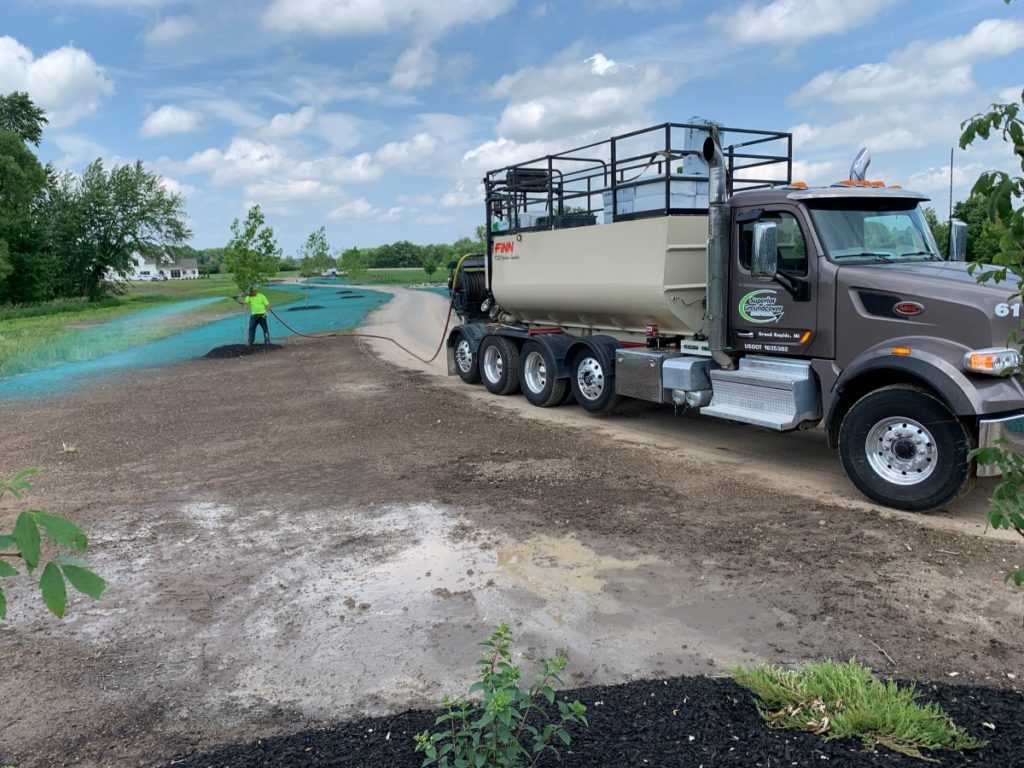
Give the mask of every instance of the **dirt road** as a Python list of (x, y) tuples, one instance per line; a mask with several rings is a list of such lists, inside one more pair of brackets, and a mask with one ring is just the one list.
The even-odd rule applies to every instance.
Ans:
[[(26, 583), (9, 589), (10, 617), (0, 627), (0, 692), (6, 705), (0, 725), (0, 765), (160, 765), (182, 750), (289, 730), (362, 712), (378, 713), (434, 704), (442, 693), (465, 690), (479, 641), (498, 620), (512, 622), (526, 660), (567, 650), (574, 683), (607, 683), (643, 677), (720, 673), (738, 663), (858, 657), (879, 670), (917, 679), (959, 679), (1016, 687), (1022, 660), (1014, 632), (1023, 606), (999, 577), (1023, 555), (1020, 545), (982, 532), (976, 498), (944, 517), (927, 518), (884, 512), (855, 498), (815, 434), (777, 437), (635, 407), (604, 421), (587, 418), (575, 408), (532, 409), (520, 398), (496, 398), (417, 366), (387, 343), (337, 338), (289, 342), (280, 352), (241, 359), (194, 361), (45, 402), (0, 407), (2, 472), (30, 465), (44, 467), (32, 504), (76, 519), (92, 535), (92, 564), (111, 584), (99, 603), (75, 599), (63, 623), (47, 616)], [(444, 301), (430, 294), (402, 291), (370, 320), (370, 332), (401, 331), (400, 316), (415, 329), (401, 340), (432, 353)]]

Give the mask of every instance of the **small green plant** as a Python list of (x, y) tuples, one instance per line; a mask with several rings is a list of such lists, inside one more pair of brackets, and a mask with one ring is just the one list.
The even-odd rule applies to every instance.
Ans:
[[(10, 535), (0, 535), (0, 578), (17, 577), (20, 572), (8, 560), (21, 560), (30, 575), (40, 564), (42, 553), (42, 538), (40, 530), (57, 546), (77, 554), (85, 554), (88, 542), (86, 534), (66, 518), (33, 509), (19, 513)], [(44, 565), (39, 582), (43, 602), (51, 612), (59, 618), (64, 616), (67, 600), (66, 581), (79, 591), (95, 600), (101, 596), (107, 584), (102, 578), (87, 568), (82, 560), (74, 555), (58, 553)], [(32, 487), (28, 479), (39, 470), (33, 468), (21, 470), (8, 480), (0, 482), (0, 500), (8, 492), (18, 500)], [(5, 592), (0, 587), (0, 619), (5, 618), (7, 605)]]
[[(511, 630), (503, 623), (481, 644), (486, 650), (478, 661), (479, 679), (470, 686), (468, 695), (482, 694), (477, 701), (442, 699), (447, 712), (437, 717), (436, 724), (445, 728), (432, 734), (426, 730), (415, 736), (416, 751), (426, 753), (422, 765), (443, 768), (516, 768), (520, 766), (535, 766), (545, 752), (559, 753), (553, 743), (557, 740), (564, 746), (572, 741), (566, 726), (574, 724), (587, 725), (585, 706), (575, 699), (572, 703), (555, 700), (554, 685), (561, 684), (561, 676), (569, 660), (564, 656), (540, 660), (541, 670), (526, 691), (518, 685), (522, 670), (511, 662)], [(540, 700), (559, 708), (558, 722), (546, 722), (548, 715)]]
[(906, 755), (927, 760), (920, 750), (962, 750), (982, 747), (986, 743), (970, 736), (937, 705), (917, 703), (920, 695), (915, 686), (901, 688), (893, 681), (881, 682), (874, 677), (871, 670), (851, 659), (846, 665), (829, 660), (794, 671), (763, 665), (750, 669), (736, 668), (732, 674), (736, 682), (752, 693), (759, 712), (771, 727), (802, 730), (823, 735), (826, 739), (859, 738), (868, 750), (879, 744)]

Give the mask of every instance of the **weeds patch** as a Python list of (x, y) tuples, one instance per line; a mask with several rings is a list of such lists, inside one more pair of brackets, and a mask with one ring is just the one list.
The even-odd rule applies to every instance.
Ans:
[(753, 694), (758, 711), (772, 728), (803, 730), (829, 738), (859, 738), (868, 750), (880, 744), (908, 756), (928, 760), (921, 750), (962, 750), (982, 747), (986, 743), (972, 737), (961, 728), (937, 705), (919, 703), (920, 693), (913, 685), (901, 687), (892, 681), (881, 682), (874, 677), (871, 670), (853, 660), (844, 665), (829, 660), (794, 671), (763, 665), (750, 669), (736, 668), (732, 674), (736, 682)]

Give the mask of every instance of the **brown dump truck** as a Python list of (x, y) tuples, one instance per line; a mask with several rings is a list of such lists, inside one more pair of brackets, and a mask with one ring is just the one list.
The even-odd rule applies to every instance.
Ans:
[(730, 128), (693, 118), (688, 124), (663, 124), (486, 174), (487, 252), (454, 264), (449, 285), (461, 323), (448, 336), (449, 371), (500, 396), (520, 392), (537, 407), (555, 406), (571, 398), (592, 415), (608, 412), (626, 396), (773, 430), (824, 429), (850, 480), (871, 500), (899, 509), (925, 511), (947, 505), (969, 488), (975, 475), (993, 471), (969, 461), (970, 449), (1000, 440), (1024, 447), (1024, 390), (1016, 372), (1021, 356), (1009, 337), (1021, 321), (1017, 282), (979, 284), (963, 264), (964, 225), (953, 222), (949, 257), (940, 253), (920, 207), (926, 196), (865, 178), (867, 152), (857, 156), (848, 179), (820, 188), (793, 181), (791, 134)]

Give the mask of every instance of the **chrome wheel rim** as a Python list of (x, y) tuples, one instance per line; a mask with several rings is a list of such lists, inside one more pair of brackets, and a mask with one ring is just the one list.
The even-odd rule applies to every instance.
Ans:
[(544, 357), (540, 352), (532, 351), (526, 355), (524, 362), (523, 375), (524, 382), (528, 389), (533, 393), (538, 394), (544, 391), (548, 378), (548, 374)]
[(593, 357), (586, 357), (579, 362), (576, 371), (576, 378), (578, 389), (581, 395), (589, 401), (594, 401), (600, 398), (604, 391), (605, 383), (605, 377), (601, 363)]
[(496, 383), (501, 379), (504, 366), (503, 358), (497, 346), (495, 345), (489, 345), (485, 351), (482, 359), (484, 373), (490, 383)]
[(939, 457), (933, 436), (925, 426), (915, 420), (907, 418), (888, 418), (876, 423), (868, 433), (865, 445), (868, 461), (874, 472), (890, 483), (901, 485), (912, 485), (925, 481), (934, 471)]
[(455, 360), (458, 367), (463, 373), (470, 373), (473, 363), (473, 356), (470, 344), (467, 339), (461, 339), (456, 346), (454, 354)]

